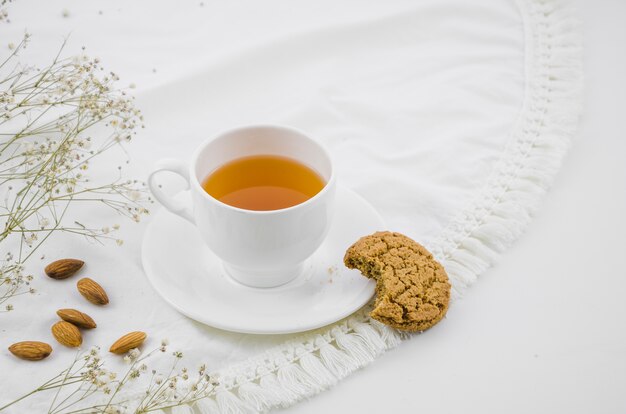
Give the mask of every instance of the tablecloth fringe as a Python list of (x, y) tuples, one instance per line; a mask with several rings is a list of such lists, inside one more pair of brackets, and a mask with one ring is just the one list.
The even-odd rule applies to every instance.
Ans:
[[(452, 280), (455, 298), (459, 296), (493, 261), (502, 250), (508, 246), (522, 233), (559, 167), (578, 123), (582, 92), (581, 44), (577, 21), (570, 2), (564, 0), (519, 0), (519, 5), (524, 22), (526, 41), (526, 87), (523, 105), (504, 154), (478, 198), (444, 230), (442, 236), (429, 246), (437, 258), (443, 262)], [(367, 314), (370, 309), (364, 309), (336, 325), (305, 334), (296, 339), (218, 373), (221, 384), (210, 397), (198, 401), (191, 407), (180, 408), (181, 412), (216, 413), (249, 413), (264, 412), (274, 407), (286, 407), (332, 386), (339, 380), (371, 362), (383, 352), (396, 346), (406, 335), (370, 319)]]
[(524, 21), (526, 41), (525, 70), (526, 85), (524, 102), (507, 147), (484, 188), (463, 213), (452, 220), (433, 245), (432, 252), (444, 265), (453, 282), (453, 297), (458, 298), (494, 261), (500, 253), (508, 247), (522, 234), (559, 168), (578, 124), (582, 103), (582, 51), (579, 24), (570, 1), (533, 0), (518, 2)]
[(309, 333), (298, 339), (266, 352), (261, 355), (218, 374), (221, 379), (221, 384), (211, 397), (198, 401), (193, 407), (198, 413), (250, 413), (263, 412), (278, 406), (286, 407), (304, 398), (328, 388), (357, 369), (372, 361), (385, 350), (395, 347), (405, 335), (368, 318), (367, 313), (370, 309), (361, 311), (356, 315), (339, 323), (328, 332), (320, 330)]

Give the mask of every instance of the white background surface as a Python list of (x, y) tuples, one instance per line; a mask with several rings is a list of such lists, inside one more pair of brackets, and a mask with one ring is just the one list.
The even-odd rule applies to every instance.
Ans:
[[(457, 302), (443, 323), (384, 356), (365, 369), (345, 379), (334, 388), (313, 399), (286, 410), (290, 413), (347, 412), (420, 412), (437, 413), (460, 412), (596, 412), (609, 413), (626, 412), (626, 397), (622, 396), (626, 385), (626, 302), (622, 300), (626, 281), (626, 244), (622, 239), (626, 226), (623, 215), (626, 210), (626, 142), (620, 125), (626, 106), (626, 59), (624, 55), (626, 2), (617, 1), (580, 2), (586, 37), (586, 107), (581, 130), (551, 192), (527, 232), (518, 243)], [(150, 88), (167, 80), (176, 59), (148, 63), (137, 58), (128, 62), (128, 66), (142, 74), (142, 87)], [(101, 43), (89, 42), (89, 47), (110, 55), (115, 54), (115, 43), (101, 35)], [(166, 57), (181, 51), (165, 37), (157, 39)], [(56, 24), (53, 18), (40, 22), (35, 31), (44, 32)], [(128, 47), (136, 47), (142, 41), (141, 32), (128, 36)], [(171, 19), (163, 24), (171, 24), (180, 17), (173, 5)], [(73, 14), (79, 15), (79, 8), (67, 6)], [(189, 48), (197, 36), (189, 34)], [(147, 20), (156, 10), (146, 10)], [(332, 10), (332, 16), (342, 16), (340, 11)], [(17, 2), (15, 17), (20, 18)], [(208, 20), (203, 22), (209, 27), (214, 23)], [(193, 26), (198, 32), (204, 26)], [(159, 69), (153, 76), (152, 67)], [(58, 45), (56, 36), (51, 42)]]
[(626, 139), (623, 124), (626, 114), (626, 57), (624, 53), (626, 2), (617, 1), (578, 2), (584, 26), (585, 42), (586, 100), (581, 128), (550, 193), (527, 232), (451, 309), (446, 320), (438, 326), (383, 356), (373, 364), (346, 379), (331, 390), (285, 411), (298, 414), (344, 412), (485, 413), (496, 412), (519, 413), (626, 413), (626, 301), (623, 296), (626, 286)]

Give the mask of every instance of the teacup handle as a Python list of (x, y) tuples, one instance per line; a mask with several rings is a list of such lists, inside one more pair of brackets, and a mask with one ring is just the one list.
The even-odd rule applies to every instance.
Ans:
[(195, 224), (191, 206), (188, 202), (181, 200), (177, 200), (166, 194), (155, 180), (157, 173), (167, 171), (175, 173), (181, 176), (185, 179), (187, 186), (186, 190), (190, 189), (190, 179), (187, 165), (182, 161), (174, 159), (162, 159), (156, 163), (155, 167), (148, 177), (148, 187), (154, 196), (165, 208), (173, 213), (178, 215)]

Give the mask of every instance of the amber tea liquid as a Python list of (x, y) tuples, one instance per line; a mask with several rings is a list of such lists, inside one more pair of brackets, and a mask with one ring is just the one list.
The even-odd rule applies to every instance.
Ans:
[(216, 199), (232, 206), (244, 209), (261, 211), (287, 208), (301, 203), (316, 195), (325, 186), (325, 182), (315, 171), (303, 164), (290, 158), (272, 155), (257, 155), (244, 157), (230, 161), (209, 174), (202, 184), (205, 191)]

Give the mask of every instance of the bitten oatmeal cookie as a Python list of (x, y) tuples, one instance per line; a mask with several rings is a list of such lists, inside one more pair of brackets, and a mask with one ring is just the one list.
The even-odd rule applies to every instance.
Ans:
[(444, 268), (433, 257), (431, 253), (418, 243), (400, 233), (384, 232), (378, 232), (361, 238), (346, 251), (344, 262), (348, 268), (357, 269), (365, 276), (376, 280), (376, 296), (374, 308), (370, 314), (371, 317), (394, 328), (407, 331), (423, 331), (433, 326), (443, 318), (448, 308), (451, 286)]

